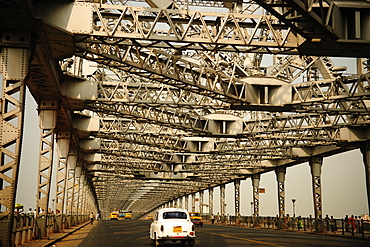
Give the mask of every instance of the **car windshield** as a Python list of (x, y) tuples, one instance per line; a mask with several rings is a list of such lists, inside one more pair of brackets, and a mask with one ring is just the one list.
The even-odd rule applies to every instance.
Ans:
[(185, 212), (167, 212), (163, 213), (163, 219), (187, 219), (187, 216)]
[(200, 214), (198, 213), (190, 213), (190, 216), (200, 216)]

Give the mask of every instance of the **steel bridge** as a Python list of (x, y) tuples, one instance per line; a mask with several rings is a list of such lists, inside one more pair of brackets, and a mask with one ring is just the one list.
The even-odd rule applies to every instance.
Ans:
[[(37, 204), (38, 218), (46, 218), (51, 198), (56, 198), (55, 204), (61, 222), (94, 211), (108, 212), (113, 208), (132, 211), (139, 218), (162, 206), (181, 206), (192, 198), (193, 206), (196, 192), (201, 204), (205, 190), (209, 193), (209, 211), (213, 211), (213, 188), (220, 187), (221, 215), (225, 213), (225, 184), (235, 183), (235, 216), (240, 214), (240, 180), (252, 178), (254, 217), (259, 215), (259, 180), (262, 173), (276, 171), (279, 215), (285, 215), (285, 196), (284, 185), (286, 168), (305, 162), (311, 166), (315, 219), (321, 218), (321, 168), (324, 157), (354, 149), (361, 149), (365, 166), (368, 201), (370, 197), (370, 147), (369, 143), (370, 105), (370, 2), (366, 0), (204, 0), (54, 0), (0, 0), (0, 72), (2, 77), (0, 183), (0, 246), (14, 246), (14, 212), (22, 143), (26, 86), (37, 103), (40, 123)], [(344, 66), (336, 67), (329, 57), (357, 57), (357, 74), (349, 76), (343, 74)], [(50, 197), (53, 163), (57, 163), (56, 196)], [(46, 237), (47, 223), (40, 225), (39, 237)], [(54, 148), (58, 150), (58, 157), (53, 157)]]

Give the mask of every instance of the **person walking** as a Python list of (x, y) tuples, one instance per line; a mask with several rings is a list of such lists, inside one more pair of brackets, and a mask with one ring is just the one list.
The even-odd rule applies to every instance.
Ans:
[(352, 232), (355, 233), (356, 231), (356, 225), (355, 220), (353, 215), (352, 214), (350, 218), (348, 218), (348, 221), (351, 227)]
[(31, 209), (30, 207), (28, 213), (27, 211), (27, 216), (32, 217), (33, 215), (32, 207)]
[(213, 214), (211, 214), (210, 220), (211, 218), (211, 223), (214, 224), (215, 220), (215, 218)]
[(94, 219), (94, 214), (95, 213), (91, 212), (90, 217), (90, 223), (92, 226)]

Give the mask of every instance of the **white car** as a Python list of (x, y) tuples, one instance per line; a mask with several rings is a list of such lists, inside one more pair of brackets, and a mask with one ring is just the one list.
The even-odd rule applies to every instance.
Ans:
[(196, 234), (195, 235), (194, 225), (191, 220), (188, 213), (185, 209), (175, 208), (164, 208), (159, 210), (158, 210), (150, 226), (150, 232), (149, 232), (151, 244), (158, 246), (162, 244), (166, 241), (170, 241), (174, 242), (179, 241), (183, 244), (188, 243), (188, 246), (192, 246), (195, 244), (195, 240)]

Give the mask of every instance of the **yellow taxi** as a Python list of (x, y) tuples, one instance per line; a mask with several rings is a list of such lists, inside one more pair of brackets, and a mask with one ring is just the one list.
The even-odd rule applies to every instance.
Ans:
[(194, 225), (203, 227), (203, 222), (202, 217), (199, 212), (189, 212), (189, 214), (190, 218)]
[(113, 213), (110, 213), (109, 219), (112, 220), (118, 220), (118, 218), (119, 214), (115, 212), (111, 212)]

